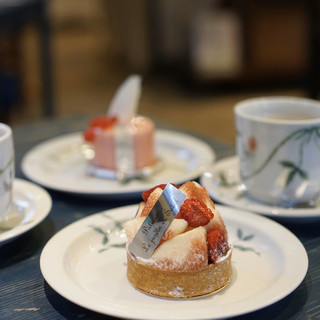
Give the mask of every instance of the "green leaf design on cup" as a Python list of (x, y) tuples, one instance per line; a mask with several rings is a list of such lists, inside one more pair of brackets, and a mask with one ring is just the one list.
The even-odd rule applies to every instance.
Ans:
[(6, 165), (5, 164), (4, 168), (0, 169), (0, 176), (13, 164), (14, 160), (14, 156), (12, 155), (10, 159)]
[(300, 176), (303, 179), (308, 179), (308, 174), (301, 168), (300, 168), (292, 162), (290, 161), (280, 161), (280, 163), (284, 168), (288, 168), (290, 170), (285, 185), (288, 186), (292, 180), (293, 180), (296, 175)]
[(290, 141), (297, 141), (299, 150), (299, 157), (297, 163), (295, 163), (289, 160), (284, 160), (280, 161), (280, 165), (289, 170), (288, 176), (286, 180), (286, 186), (288, 186), (293, 180), (296, 175), (303, 179), (308, 179), (308, 175), (304, 169), (302, 168), (302, 164), (304, 152), (304, 148), (308, 143), (314, 142), (320, 151), (320, 126), (315, 126), (308, 128), (303, 128), (295, 131), (282, 140), (278, 145), (276, 145), (269, 155), (261, 165), (261, 166), (252, 172), (248, 174), (244, 174), (243, 172), (240, 172), (240, 175), (243, 180), (247, 180), (255, 176), (261, 172), (267, 167), (270, 162), (281, 148)]

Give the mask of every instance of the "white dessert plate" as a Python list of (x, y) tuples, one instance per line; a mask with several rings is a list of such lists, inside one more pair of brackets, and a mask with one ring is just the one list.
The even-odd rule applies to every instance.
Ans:
[(218, 161), (212, 165), (201, 175), (200, 180), (201, 184), (208, 190), (209, 194), (214, 200), (223, 204), (238, 208), (247, 210), (281, 220), (283, 221), (303, 223), (315, 221), (320, 219), (320, 199), (308, 206), (306, 205), (301, 205), (298, 207), (283, 207), (262, 203), (250, 197), (247, 193), (245, 188), (240, 181), (238, 156), (232, 156)]
[(177, 132), (165, 130), (157, 130), (155, 139), (156, 141), (156, 152), (162, 162), (162, 169), (157, 172), (153, 175), (143, 179), (134, 179), (124, 182), (109, 179), (99, 178), (87, 174), (88, 163), (84, 154), (85, 145), (83, 145), (82, 133), (75, 133), (62, 136), (48, 140), (36, 146), (25, 155), (22, 161), (22, 170), (26, 177), (33, 181), (38, 183), (43, 186), (55, 190), (78, 194), (111, 196), (114, 198), (117, 196), (123, 197), (138, 196), (144, 191), (158, 184), (169, 182), (179, 184), (189, 180), (195, 179), (201, 175), (207, 165), (211, 164), (215, 159), (215, 153), (209, 145), (201, 140), (189, 135)]
[(52, 202), (51, 198), (47, 191), (35, 184), (21, 179), (15, 179), (13, 186), (13, 206), (12, 211), (6, 219), (0, 223), (0, 246), (14, 239), (35, 227), (44, 220), (51, 210)]
[(302, 244), (292, 233), (278, 223), (265, 217), (248, 212), (224, 206), (218, 206), (226, 224), (234, 246), (232, 259), (233, 271), (232, 281), (226, 288), (212, 295), (194, 299), (166, 299), (146, 294), (134, 288), (129, 282), (126, 276), (126, 253), (125, 246), (126, 238), (122, 228), (123, 222), (134, 217), (137, 205), (118, 208), (92, 215), (68, 226), (59, 232), (48, 241), (41, 254), (40, 265), (43, 276), (50, 286), (63, 297), (85, 308), (107, 315), (130, 319), (214, 319), (227, 318), (243, 314), (263, 308), (280, 300), (296, 289), (305, 277), (308, 267), (308, 257)]

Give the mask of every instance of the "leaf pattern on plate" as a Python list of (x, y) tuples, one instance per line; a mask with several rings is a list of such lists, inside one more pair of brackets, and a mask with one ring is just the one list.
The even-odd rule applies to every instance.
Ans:
[[(127, 242), (122, 240), (125, 239), (125, 232), (123, 227), (124, 221), (117, 220), (105, 213), (101, 215), (111, 221), (112, 226), (107, 228), (93, 225), (88, 226), (91, 228), (102, 236), (101, 242), (102, 248), (98, 250), (98, 253), (101, 253), (111, 248), (125, 248)], [(120, 240), (115, 243), (110, 241), (110, 237), (114, 237), (119, 238), (117, 239)]]
[[(243, 229), (238, 228), (237, 231), (237, 242), (247, 242), (254, 239), (255, 235), (253, 234), (246, 234), (246, 236), (242, 230)], [(242, 244), (237, 243), (233, 245), (234, 248), (243, 251), (250, 251), (258, 255), (259, 257), (260, 253), (253, 248)]]

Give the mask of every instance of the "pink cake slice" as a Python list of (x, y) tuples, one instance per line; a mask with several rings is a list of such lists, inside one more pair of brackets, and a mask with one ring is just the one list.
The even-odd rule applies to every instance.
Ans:
[[(117, 161), (121, 161), (121, 156), (125, 156), (127, 155), (129, 159), (132, 158), (133, 164), (131, 164), (133, 168), (138, 169), (155, 165), (156, 161), (154, 142), (154, 124), (149, 118), (141, 116), (133, 117), (128, 124), (119, 124), (117, 119), (105, 116), (101, 116), (92, 120), (89, 127), (84, 134), (85, 140), (91, 143), (94, 151), (94, 157), (92, 160), (92, 164), (98, 167), (114, 170), (117, 170), (118, 165)], [(126, 149), (123, 155), (119, 152), (120, 144), (124, 144)], [(125, 139), (126, 140), (121, 142), (121, 139)]]

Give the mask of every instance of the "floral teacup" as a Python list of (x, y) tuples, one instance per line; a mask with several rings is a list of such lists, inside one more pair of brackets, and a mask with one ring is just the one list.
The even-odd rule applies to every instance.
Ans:
[(10, 214), (12, 206), (12, 189), (14, 177), (14, 151), (13, 144), (12, 131), (10, 127), (5, 124), (0, 123), (0, 222), (4, 220)]
[(320, 102), (304, 98), (286, 97), (266, 97), (245, 100), (237, 104), (234, 109), (235, 117), (237, 154), (239, 158), (241, 180), (246, 187), (250, 195), (258, 200), (279, 205), (293, 205), (314, 200), (319, 196), (320, 192)]

